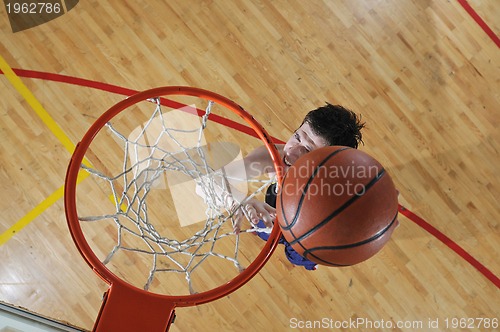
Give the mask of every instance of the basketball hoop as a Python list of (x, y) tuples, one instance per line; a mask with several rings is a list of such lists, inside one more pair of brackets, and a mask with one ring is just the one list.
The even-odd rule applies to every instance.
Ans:
[[(257, 231), (251, 227), (236, 235), (232, 231), (231, 225), (237, 210), (242, 210), (248, 197), (258, 197), (270, 183), (269, 179), (252, 179), (225, 173), (225, 164), (237, 164), (243, 150), (233, 142), (238, 138), (225, 138), (226, 122), (245, 128), (264, 143), (274, 163), (277, 183), (281, 182), (283, 169), (280, 156), (268, 133), (252, 116), (236, 103), (215, 93), (197, 88), (173, 86), (152, 89), (138, 93), (116, 104), (98, 118), (77, 145), (67, 170), (65, 186), (65, 210), (69, 228), (74, 241), (85, 261), (109, 285), (94, 327), (94, 331), (167, 331), (174, 318), (175, 307), (193, 306), (216, 300), (229, 294), (248, 282), (265, 264), (276, 247), (281, 233), (278, 226), (273, 228), (268, 241), (263, 244), (260, 250), (242, 253), (244, 245), (258, 240), (248, 234)], [(203, 205), (204, 220), (200, 220), (197, 205)], [(245, 195), (236, 197), (234, 187), (239, 187)], [(234, 270), (231, 275), (223, 276), (230, 270)]]

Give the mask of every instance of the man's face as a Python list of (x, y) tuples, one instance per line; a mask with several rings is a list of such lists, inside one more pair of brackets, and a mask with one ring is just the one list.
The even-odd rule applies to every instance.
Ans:
[(309, 123), (305, 122), (296, 130), (292, 136), (286, 143), (284, 147), (284, 155), (283, 160), (286, 166), (290, 167), (294, 163), (303, 155), (309, 152), (319, 148), (324, 147), (328, 145), (325, 139), (320, 136), (316, 135), (313, 131)]

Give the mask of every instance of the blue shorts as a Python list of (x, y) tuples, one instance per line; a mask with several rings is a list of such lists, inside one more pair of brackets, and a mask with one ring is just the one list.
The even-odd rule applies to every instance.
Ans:
[[(305, 258), (296, 252), (289, 243), (283, 238), (282, 234), (278, 243), (285, 246), (284, 251), (287, 258), (293, 265), (302, 266), (307, 270), (314, 270), (317, 264)], [(271, 235), (266, 233), (260, 232), (256, 232), (257, 235), (262, 239), (266, 241), (269, 237)], [(260, 228), (265, 228), (263, 221), (258, 221), (260, 222), (256, 225)]]

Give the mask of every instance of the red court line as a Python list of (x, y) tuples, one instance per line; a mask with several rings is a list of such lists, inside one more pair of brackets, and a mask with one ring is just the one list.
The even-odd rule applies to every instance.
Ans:
[(470, 5), (467, 0), (457, 0), (464, 9), (476, 22), (479, 25), (498, 47), (500, 47), (500, 39), (487, 24), (477, 13)]
[[(58, 82), (80, 86), (88, 87), (121, 95), (130, 96), (138, 92), (139, 91), (105, 83), (64, 75), (29, 70), (17, 69), (12, 69), (16, 74), (21, 77), (41, 79), (51, 81)], [(226, 126), (230, 127), (254, 137), (259, 138), (253, 129), (244, 125), (216, 114), (211, 114), (211, 120)]]
[[(456, 243), (440, 231), (417, 215), (407, 209), (399, 204), (399, 212), (439, 240), (465, 260), (475, 268), (496, 286), (500, 289), (500, 279), (492, 272)], [(29, 70), (17, 69), (12, 69), (19, 77), (34, 78), (70, 84), (97, 89), (109, 92), (129, 96), (138, 92), (137, 91), (105, 83), (79, 78), (63, 75)], [(234, 121), (219, 116), (215, 119), (219, 123), (234, 129), (239, 130), (252, 136), (257, 137), (252, 129)], [(283, 141), (273, 137), (276, 144), (284, 143)]]
[(498, 277), (490, 270), (477, 260), (451, 239), (443, 233), (430, 224), (420, 217), (412, 212), (401, 205), (399, 205), (399, 212), (431, 234), (447, 246), (464, 259), (468, 262), (480, 272), (495, 285), (500, 289), (500, 278)]

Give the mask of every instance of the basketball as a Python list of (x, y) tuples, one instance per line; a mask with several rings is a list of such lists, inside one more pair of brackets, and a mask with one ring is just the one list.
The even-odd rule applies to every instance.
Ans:
[(277, 197), (277, 220), (285, 239), (295, 251), (307, 259), (322, 265), (333, 266), (350, 266), (366, 260), (379, 252), (390, 237), (397, 225), (398, 205), (397, 192), (390, 176), (380, 163), (366, 153), (356, 149), (338, 146), (328, 146), (308, 153), (297, 160), (286, 172)]

